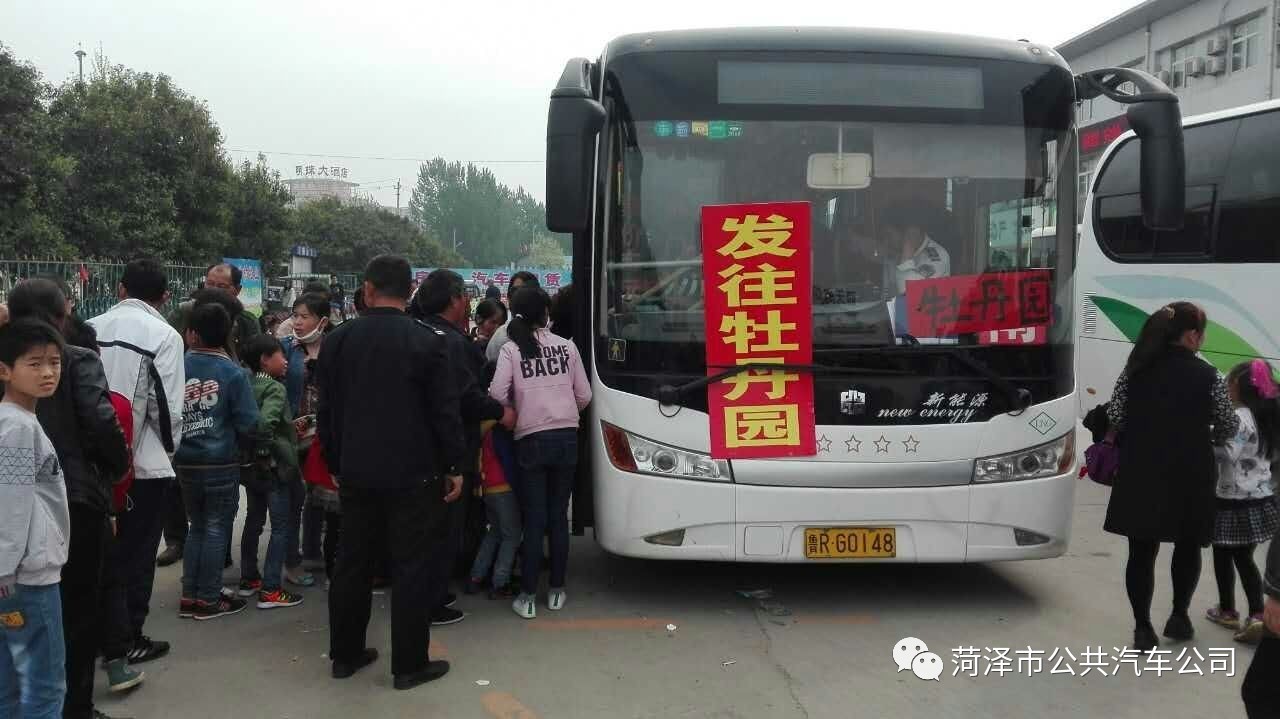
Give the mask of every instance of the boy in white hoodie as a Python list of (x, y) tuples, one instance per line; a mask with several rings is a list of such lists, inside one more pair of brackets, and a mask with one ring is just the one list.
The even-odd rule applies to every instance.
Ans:
[(35, 416), (36, 402), (54, 394), (60, 379), (63, 339), (53, 327), (33, 319), (22, 319), (0, 327), (0, 382), (4, 383), (4, 396), (0, 404), (0, 716), (40, 719), (61, 717), (65, 696), (65, 654), (60, 593), (61, 570), (67, 559), (70, 528), (69, 508), (62, 471), (54, 448)]

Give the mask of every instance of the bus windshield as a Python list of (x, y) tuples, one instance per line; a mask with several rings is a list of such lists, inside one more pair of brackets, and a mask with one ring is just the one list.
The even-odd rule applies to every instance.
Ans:
[[(600, 306), (601, 378), (627, 390), (649, 395), (643, 375), (705, 375), (700, 212), (704, 205), (806, 200), (811, 206), (815, 362), (907, 370), (911, 377), (868, 378), (869, 384), (892, 384), (901, 404), (938, 389), (938, 382), (983, 383), (969, 368), (975, 360), (997, 375), (1018, 379), (1039, 402), (1071, 393), (1071, 295), (1074, 237), (1072, 222), (1056, 222), (1059, 205), (1072, 217), (1075, 195), (1070, 75), (1054, 66), (998, 61), (863, 57), (840, 63), (814, 58), (673, 53), (621, 57), (605, 69), (605, 99), (611, 110), (607, 152), (609, 172)], [(1025, 327), (1001, 323), (999, 331), (928, 331), (908, 322), (907, 284), (946, 279), (976, 284), (993, 277), (1046, 282), (1040, 309)], [(838, 157), (845, 167), (860, 167), (862, 176), (837, 188), (814, 180), (813, 158)], [(945, 360), (957, 353), (973, 354), (962, 363)]]

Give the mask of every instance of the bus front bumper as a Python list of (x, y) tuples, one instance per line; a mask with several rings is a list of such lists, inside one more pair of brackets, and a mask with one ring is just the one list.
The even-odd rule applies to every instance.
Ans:
[[(700, 482), (625, 473), (609, 468), (597, 472), (595, 519), (597, 541), (609, 553), (640, 558), (762, 562), (983, 562), (1057, 557), (1065, 552), (1069, 539), (1076, 479), (1073, 473), (1043, 479), (987, 484), (909, 488), (803, 488)], [(847, 559), (809, 559), (805, 552), (805, 529), (843, 527), (893, 528), (896, 537), (894, 557)]]

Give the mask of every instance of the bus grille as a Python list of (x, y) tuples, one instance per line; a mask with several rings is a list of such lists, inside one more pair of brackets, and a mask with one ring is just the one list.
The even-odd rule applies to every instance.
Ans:
[(1099, 310), (1093, 299), (1094, 295), (1088, 294), (1083, 298), (1082, 305), (1082, 315), (1083, 319), (1082, 332), (1090, 335), (1095, 334), (1097, 330)]

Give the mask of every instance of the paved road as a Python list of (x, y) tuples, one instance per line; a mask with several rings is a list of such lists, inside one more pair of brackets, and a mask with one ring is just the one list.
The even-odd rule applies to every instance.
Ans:
[[(1228, 633), (1197, 618), (1197, 641), (1172, 649), (1198, 648), (1205, 661), (1190, 658), (1206, 675), (1134, 675), (1130, 666), (1115, 676), (1051, 674), (1048, 662), (1035, 676), (954, 676), (954, 647), (1008, 647), (1016, 665), (1015, 649), (1070, 649), (1078, 659), (1065, 665), (1080, 673), (1085, 646), (1119, 647), (1129, 640), (1131, 621), (1122, 582), (1125, 543), (1100, 531), (1107, 490), (1082, 481), (1074, 510), (1074, 537), (1069, 554), (1059, 559), (978, 566), (746, 566), (644, 562), (608, 557), (588, 538), (575, 538), (571, 562), (571, 598), (567, 610), (523, 622), (503, 603), (465, 596), (459, 606), (471, 614), (466, 622), (433, 632), (433, 655), (451, 660), (455, 670), (442, 681), (405, 693), (390, 689), (387, 597), (376, 597), (370, 640), (385, 656), (373, 667), (342, 683), (328, 679), (326, 593), (313, 589), (299, 609), (256, 611), (201, 624), (175, 618), (180, 568), (160, 569), (149, 634), (174, 643), (172, 656), (145, 666), (149, 680), (132, 695), (102, 699), (99, 707), (111, 714), (139, 716), (286, 718), (441, 717), (523, 719), (562, 717), (1085, 717), (1243, 717), (1238, 691), (1253, 650), (1242, 647), (1236, 653), (1236, 677), (1210, 673), (1210, 648), (1232, 647)], [(890, 652), (897, 641), (907, 635), (925, 640), (948, 667), (936, 683), (897, 671)], [(1155, 602), (1158, 628), (1169, 606), (1168, 558), (1164, 552)], [(1208, 555), (1192, 616), (1199, 616), (1213, 600), (1214, 586)], [(737, 589), (771, 589), (772, 599), (743, 599)]]

